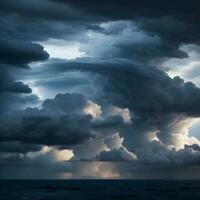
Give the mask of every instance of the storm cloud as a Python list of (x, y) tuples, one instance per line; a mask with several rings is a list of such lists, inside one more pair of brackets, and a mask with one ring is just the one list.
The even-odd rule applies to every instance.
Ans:
[[(181, 76), (172, 76), (172, 71), (182, 70), (181, 62), (193, 66), (199, 66), (198, 58), (191, 57), (191, 50), (199, 54), (200, 31), (199, 26), (200, 21), (199, 4), (197, 0), (172, 1), (144, 0), (138, 1), (124, 0), (115, 1), (111, 0), (101, 1), (80, 0), (76, 1), (66, 0), (44, 0), (31, 2), (24, 0), (15, 1), (11, 0), (2, 0), (0, 4), (0, 71), (0, 165), (2, 172), (0, 177), (7, 178), (28, 178), (32, 169), (35, 177), (49, 177), (54, 178), (64, 176), (68, 178), (78, 178), (104, 176), (127, 178), (153, 178), (163, 178), (165, 173), (170, 177), (177, 172), (177, 178), (181, 174), (187, 178), (194, 167), (199, 167), (200, 156), (199, 152), (200, 140), (188, 132), (190, 127), (200, 119), (200, 88), (192, 82), (194, 77), (198, 77), (198, 70), (185, 67), (187, 72), (187, 81)], [(23, 174), (23, 169), (27, 169), (27, 174)], [(186, 173), (181, 171), (187, 168)], [(13, 170), (17, 165), (17, 171)]]

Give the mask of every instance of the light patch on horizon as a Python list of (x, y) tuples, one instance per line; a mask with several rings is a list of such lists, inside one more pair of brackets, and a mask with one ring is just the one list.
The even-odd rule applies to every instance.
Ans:
[(86, 53), (80, 50), (80, 46), (78, 42), (70, 42), (63, 40), (54, 39), (50, 39), (50, 40), (43, 42), (38, 43), (43, 46), (45, 51), (46, 50), (49, 53), (50, 57), (50, 58), (54, 58), (65, 59), (70, 60), (82, 57), (86, 57)]
[(55, 162), (58, 162), (70, 160), (73, 156), (73, 151), (68, 149), (59, 150), (53, 147), (45, 146), (39, 151), (37, 152), (29, 152), (27, 155), (32, 158), (34, 158), (38, 157), (42, 155), (46, 156), (51, 160)]
[(74, 170), (75, 170), (73, 175), (72, 177), (73, 179), (82, 178), (87, 178), (91, 179), (95, 178), (106, 179), (111, 179), (109, 178), (115, 179), (120, 178), (120, 175), (114, 164), (111, 162), (83, 162), (78, 164), (80, 164), (81, 165), (76, 165)]
[(73, 156), (73, 151), (71, 150), (66, 149), (60, 150), (58, 150), (54, 148), (55, 149), (50, 150), (51, 157), (52, 156), (55, 160), (56, 161), (65, 161), (70, 160)]

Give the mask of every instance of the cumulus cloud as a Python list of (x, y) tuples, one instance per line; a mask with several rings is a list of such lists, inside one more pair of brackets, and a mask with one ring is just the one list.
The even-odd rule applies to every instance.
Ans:
[[(111, 116), (104, 119), (103, 118), (99, 118), (93, 113), (97, 112), (101, 113), (100, 107), (94, 103), (85, 99), (85, 97), (79, 94), (59, 94), (53, 99), (48, 99), (43, 102), (41, 109), (35, 108), (28, 108), (22, 111), (18, 111), (13, 114), (10, 114), (10, 119), (0, 119), (5, 122), (1, 126), (2, 135), (1, 136), (1, 141), (20, 141), (23, 143), (54, 146), (67, 147), (81, 143), (82, 143), (86, 140), (91, 139), (100, 131), (109, 129), (110, 132), (113, 128), (116, 129), (123, 125), (123, 121), (119, 115), (119, 119), (116, 115), (115, 117)], [(91, 109), (94, 109), (91, 114)], [(8, 124), (13, 126), (8, 127)]]
[(105, 145), (106, 143), (107, 148), (109, 148), (111, 150), (115, 149), (119, 149), (122, 145), (123, 141), (123, 138), (120, 138), (119, 133), (117, 133), (109, 137), (106, 137), (104, 140)]
[(173, 163), (175, 164), (192, 165), (199, 164), (199, 158), (200, 160), (199, 154), (199, 150), (198, 150), (192, 147), (199, 146), (195, 144), (191, 146), (190, 145), (186, 145), (185, 148), (178, 150), (175, 148), (171, 146), (166, 146), (160, 142), (156, 141), (153, 141), (153, 142), (143, 148), (138, 149), (136, 152), (136, 154), (141, 162), (148, 163), (154, 163), (152, 164), (159, 163), (157, 164), (164, 163), (169, 164)]
[(130, 152), (125, 148), (123, 147), (118, 148), (120, 149), (116, 149), (109, 151), (103, 151), (97, 156), (97, 160), (106, 161), (122, 161), (120, 162), (125, 161), (125, 162), (128, 161), (132, 161), (136, 159), (137, 159), (136, 155)]

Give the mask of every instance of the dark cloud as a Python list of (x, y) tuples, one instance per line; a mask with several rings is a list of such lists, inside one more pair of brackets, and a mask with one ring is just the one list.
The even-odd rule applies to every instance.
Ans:
[(37, 95), (33, 95), (33, 94), (26, 95), (14, 92), (1, 92), (0, 95), (0, 113), (1, 115), (6, 113), (8, 114), (7, 118), (8, 116), (9, 118), (9, 113), (12, 111), (20, 109), (25, 109), (23, 108), (32, 105), (37, 105), (37, 104), (39, 101), (39, 99)]
[(144, 0), (138, 2), (130, 0), (122, 1), (116, 1), (118, 2), (112, 0), (100, 2), (88, 1), (76, 1), (76, 2), (69, 0), (55, 0), (55, 2), (60, 2), (68, 4), (66, 5), (71, 5), (75, 8), (82, 10), (86, 15), (106, 18), (108, 20), (142, 20), (141, 24), (143, 28), (146, 27), (149, 32), (156, 34), (161, 34), (166, 37), (178, 41), (182, 40), (187, 41), (199, 41), (199, 29), (198, 25), (200, 18), (198, 9), (199, 5), (199, 1), (195, 0), (190, 1), (186, 0), (180, 2), (179, 0), (162, 2), (158, 0), (154, 0), (150, 1)]
[[(196, 0), (192, 0), (192, 1), (185, 0), (180, 3), (180, 1), (176, 0), (172, 2), (160, 2), (159, 0), (155, 0), (149, 1), (143, 0), (139, 2), (128, 0), (123, 1), (121, 0), (117, 1), (109, 0), (107, 1), (105, 0), (101, 2), (95, 2), (91, 0), (75, 1), (75, 2), (71, 0), (52, 0), (56, 2), (61, 2), (72, 5), (75, 7), (85, 10), (88, 14), (92, 13), (94, 15), (107, 16), (113, 18), (121, 18), (137, 16), (159, 16), (163, 14), (171, 14), (169, 15), (175, 14), (173, 15), (180, 14), (184, 14), (185, 11), (186, 14), (197, 14), (198, 10), (196, 6), (200, 3)], [(113, 11), (112, 13), (109, 11)]]
[(30, 93), (32, 92), (31, 88), (30, 88), (26, 85), (25, 85), (21, 82), (13, 82), (13, 83), (4, 87), (3, 85), (1, 89), (0, 89), (1, 91), (5, 91), (19, 93)]
[(29, 86), (25, 84), (21, 81), (16, 81), (14, 77), (17, 77), (15, 76), (17, 69), (18, 68), (11, 68), (10, 66), (0, 65), (0, 69), (1, 73), (0, 78), (0, 115), (3, 113), (13, 110), (22, 108), (28, 104), (29, 103), (33, 104), (33, 105), (38, 101), (38, 97), (35, 95), (31, 95), (32, 90)]
[(16, 141), (17, 142), (1, 142), (0, 145), (0, 152), (11, 153), (24, 153), (38, 151), (41, 149), (41, 146), (28, 144), (24, 144)]
[(0, 44), (0, 60), (2, 64), (6, 64), (15, 65), (13, 66), (21, 65), (23, 66), (31, 62), (33, 62), (45, 60), (48, 58), (48, 53), (45, 51), (44, 51), (43, 47), (37, 44), (23, 42), (21, 41), (10, 39), (4, 40), (6, 39), (1, 39)]
[[(180, 5), (180, 1), (169, 3), (165, 6), (158, 1), (153, 1), (150, 5), (148, 1), (137, 2), (129, 1), (123, 2), (123, 6), (121, 6), (121, 2), (109, 1), (101, 3), (90, 1), (81, 2), (65, 1), (51, 1), (43, 0), (42, 3), (45, 6), (38, 6), (38, 2), (31, 3), (21, 0), (17, 5), (12, 1), (2, 1), (2, 21), (1, 25), (4, 30), (3, 37), (8, 37), (8, 36), (22, 40), (36, 41), (47, 40), (50, 38), (65, 38), (77, 41), (84, 41), (87, 43), (88, 38), (87, 31), (92, 30), (95, 32), (102, 32), (113, 35), (113, 30), (108, 31), (98, 25), (102, 22), (108, 22), (114, 20), (127, 20), (134, 21), (137, 26), (151, 36), (159, 36), (161, 40), (159, 44), (149, 44), (144, 41), (143, 44), (133, 44), (131, 41), (135, 37), (127, 34), (126, 39), (130, 41), (119, 43), (113, 46), (117, 49), (111, 49), (112, 53), (105, 52), (103, 56), (108, 56), (113, 57), (113, 53), (117, 57), (144, 61), (172, 57), (182, 58), (187, 57), (187, 54), (179, 49), (179, 46), (183, 43), (193, 43), (198, 42), (199, 38), (198, 23), (192, 23), (194, 19), (198, 21), (199, 17), (196, 11), (195, 0), (192, 3), (187, 1)], [(9, 29), (6, 25), (8, 24), (14, 28)], [(121, 26), (119, 34), (124, 31)], [(178, 5), (176, 9), (174, 9), (174, 5)], [(117, 24), (117, 30), (119, 29), (119, 25)], [(29, 17), (31, 18), (25, 18), (24, 15)], [(8, 13), (5, 16), (4, 12)]]
[(80, 95), (69, 95), (71, 94), (61, 95), (62, 94), (55, 96), (55, 100), (48, 100), (44, 101), (42, 110), (36, 109), (28, 109), (21, 113), (14, 115), (12, 121), (6, 122), (10, 124), (13, 123), (13, 128), (11, 127), (9, 128), (3, 125), (1, 126), (3, 134), (2, 133), (1, 140), (4, 141), (20, 141), (24, 143), (40, 144), (45, 145), (70, 145), (78, 143), (83, 141), (88, 138), (92, 137), (88, 127), (88, 122), (89, 124), (92, 116), (81, 114), (82, 110), (86, 104), (86, 99)]
[(46, 60), (49, 56), (47, 52), (43, 48), (41, 45), (14, 39), (7, 33), (6, 37), (2, 37), (0, 41), (0, 73), (1, 71), (0, 80), (0, 114), (6, 112), (7, 110), (19, 108), (27, 103), (32, 103), (32, 100), (37, 100), (35, 95), (25, 97), (24, 94), (28, 94), (32, 93), (32, 89), (27, 85), (22, 82), (24, 81), (19, 81), (17, 68), (27, 69), (29, 64), (33, 62), (42, 61)]
[(18, 81), (14, 81), (8, 68), (9, 67), (3, 66), (1, 66), (0, 84), (0, 91), (2, 95), (2, 92), (20, 93), (31, 93), (31, 87), (30, 89), (27, 85), (23, 84), (23, 82)]
[[(39, 18), (26, 18), (18, 13), (9, 13), (5, 15), (0, 13), (1, 17), (0, 22), (0, 26), (4, 31), (0, 33), (2, 37), (10, 39), (14, 39), (22, 41), (28, 41), (32, 42), (39, 41), (45, 41), (51, 38), (56, 38), (61, 39), (65, 38), (72, 39), (79, 39), (80, 35), (78, 34), (83, 34), (88, 25), (88, 28), (96, 29), (95, 26), (89, 24), (91, 23), (87, 22), (75, 21), (55, 21), (47, 20)], [(8, 28), (12, 26), (12, 29)]]
[(113, 127), (119, 127), (123, 125), (123, 121), (121, 117), (109, 117), (103, 120), (93, 120), (93, 118), (90, 114), (84, 113), (84, 109), (87, 105), (87, 101), (82, 95), (78, 94), (59, 94), (53, 99), (49, 99), (44, 101), (42, 105), (42, 109), (33, 108), (29, 108), (23, 111), (19, 111), (15, 113), (10, 115), (9, 119), (0, 118), (3, 123), (0, 128), (2, 132), (0, 139), (3, 142), (14, 142), (19, 141), (26, 144), (33, 144), (53, 146), (68, 147), (78, 144), (82, 143), (86, 140), (95, 137), (95, 135), (92, 130), (96, 131), (110, 129)]
[(11, 0), (5, 1), (7, 0), (2, 0), (0, 4), (1, 8), (1, 11), (6, 12), (17, 13), (25, 17), (30, 17), (44, 19), (51, 19), (62, 20), (66, 19), (68, 20), (72, 20), (77, 18), (77, 14), (73, 9), (68, 6), (61, 5), (55, 2), (52, 2), (47, 0), (43, 0), (41, 1), (37, 0), (33, 2), (28, 2), (25, 0), (21, 0), (16, 4), (17, 3), (13, 0)]
[[(55, 0), (55, 2), (59, 2), (70, 5), (76, 9), (80, 10), (92, 19), (102, 19), (103, 22), (125, 20), (133, 21), (139, 28), (139, 29), (152, 36), (159, 36), (162, 42), (158, 45), (146, 45), (146, 43), (137, 45), (131, 44), (131, 42), (127, 43), (118, 44), (118, 56), (126, 57), (134, 59), (147, 60), (145, 59), (151, 60), (156, 58), (160, 63), (162, 57), (173, 57), (182, 58), (187, 57), (187, 54), (179, 49), (180, 45), (194, 43), (199, 45), (199, 28), (200, 16), (198, 11), (199, 3), (197, 0), (190, 1), (186, 0), (181, 2), (179, 0), (162, 2), (156, 0), (150, 1), (143, 0), (139, 2), (129, 0), (123, 1), (112, 1), (112, 0), (100, 2), (88, 1), (76, 1), (76, 2), (69, 0)], [(113, 32), (106, 31), (101, 26), (101, 30), (107, 34), (113, 34)], [(112, 54), (110, 53), (111, 58), (115, 50), (112, 49)], [(116, 34), (119, 29), (115, 29), (114, 33)], [(129, 39), (131, 40), (135, 37), (133, 36)], [(109, 53), (105, 54), (109, 56)]]

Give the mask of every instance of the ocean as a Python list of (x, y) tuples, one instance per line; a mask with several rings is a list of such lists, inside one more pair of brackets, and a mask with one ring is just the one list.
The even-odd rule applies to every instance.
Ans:
[(167, 181), (133, 180), (0, 180), (0, 200), (74, 200), (126, 200), (141, 200), (145, 199), (152, 200), (171, 200), (175, 199), (186, 200), (200, 200), (200, 181)]

